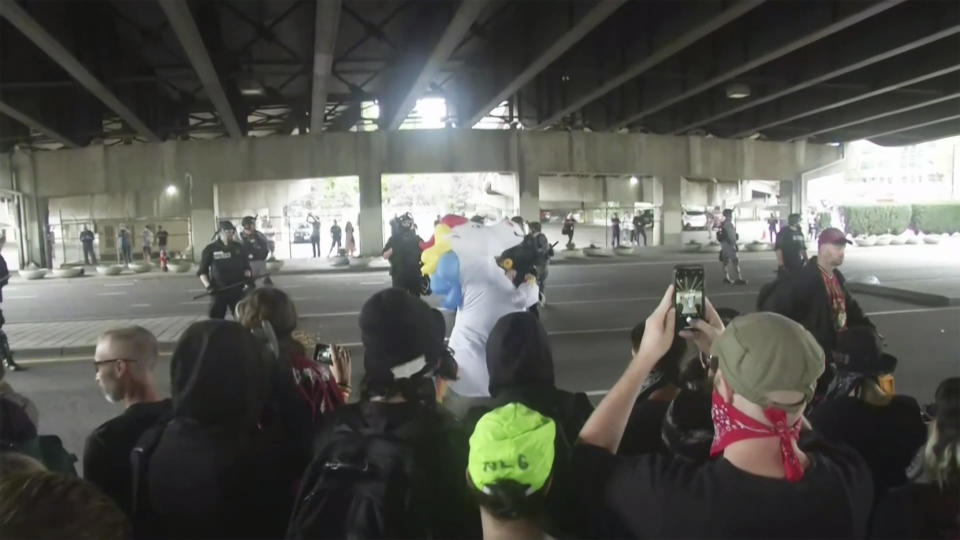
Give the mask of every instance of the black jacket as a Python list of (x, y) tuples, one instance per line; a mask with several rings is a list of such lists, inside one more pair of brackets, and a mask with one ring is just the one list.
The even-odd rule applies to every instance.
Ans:
[[(758, 307), (764, 311), (772, 311), (788, 317), (800, 323), (813, 335), (824, 350), (828, 359), (836, 348), (837, 334), (834, 324), (834, 317), (829, 304), (829, 298), (816, 257), (812, 257), (801, 271), (792, 273), (772, 284), (772, 288), (762, 291)], [(844, 291), (848, 327), (861, 326), (875, 327), (846, 289), (844, 276), (835, 268), (834, 273)]]

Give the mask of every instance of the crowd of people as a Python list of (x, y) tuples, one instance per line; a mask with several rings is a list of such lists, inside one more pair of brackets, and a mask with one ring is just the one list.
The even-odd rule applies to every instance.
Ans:
[[(236, 322), (213, 319), (194, 323), (181, 335), (170, 360), (170, 396), (163, 395), (156, 384), (157, 339), (140, 326), (111, 329), (99, 337), (93, 362), (99, 388), (124, 411), (95, 429), (87, 438), (80, 479), (52, 452), (40, 449), (35, 405), (1, 381), (0, 390), (0, 538), (484, 538), (489, 539), (650, 537), (655, 538), (957, 538), (960, 533), (960, 376), (939, 383), (931, 407), (896, 392), (892, 379), (898, 360), (884, 351), (883, 338), (846, 290), (840, 271), (846, 240), (827, 230), (820, 235), (817, 255), (798, 266), (792, 256), (781, 259), (792, 268), (760, 294), (757, 313), (742, 314), (705, 303), (706, 315), (678, 333), (672, 285), (649, 316), (631, 331), (626, 370), (595, 408), (585, 394), (556, 387), (552, 346), (536, 312), (516, 311), (500, 317), (484, 338), (489, 396), (451, 407), (460, 370), (441, 313), (419, 298), (423, 286), (401, 266), (394, 270), (394, 287), (378, 292), (363, 304), (359, 316), (364, 375), (353, 382), (347, 349), (315, 343), (298, 330), (297, 308), (279, 287), (257, 288), (235, 299)], [(416, 231), (402, 220), (384, 255), (397, 262)]]

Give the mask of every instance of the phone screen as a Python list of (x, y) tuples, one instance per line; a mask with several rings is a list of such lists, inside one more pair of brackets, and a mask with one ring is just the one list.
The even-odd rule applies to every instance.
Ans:
[(677, 322), (676, 327), (678, 331), (688, 328), (692, 319), (705, 319), (705, 310), (704, 269), (702, 265), (679, 265), (674, 267), (674, 275), (675, 295), (674, 300)]
[(329, 344), (322, 343), (318, 343), (315, 345), (313, 359), (319, 363), (328, 364), (332, 364), (332, 353), (331, 348)]

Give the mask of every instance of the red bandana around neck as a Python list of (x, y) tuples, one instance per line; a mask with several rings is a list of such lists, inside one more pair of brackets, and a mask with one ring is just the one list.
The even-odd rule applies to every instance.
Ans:
[(764, 410), (764, 415), (773, 425), (772, 427), (764, 424), (747, 415), (727, 402), (714, 390), (712, 398), (712, 416), (715, 433), (710, 453), (711, 458), (721, 454), (726, 447), (736, 442), (751, 439), (771, 437), (778, 437), (787, 480), (791, 482), (799, 482), (804, 474), (804, 469), (796, 452), (793, 443), (798, 440), (801, 428), (801, 421), (799, 417), (793, 425), (787, 425), (787, 413), (780, 409), (771, 407)]

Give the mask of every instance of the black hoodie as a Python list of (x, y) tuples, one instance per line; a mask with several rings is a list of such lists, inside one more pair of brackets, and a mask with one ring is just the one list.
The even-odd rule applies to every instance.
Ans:
[(186, 330), (177, 345), (171, 361), (172, 419), (164, 426), (159, 441), (149, 457), (146, 478), (149, 510), (136, 528), (140, 537), (165, 538), (260, 538), (282, 537), (295, 493), (295, 482), (302, 470), (291, 463), (289, 445), (284, 442), (282, 430), (264, 424), (263, 413), (269, 401), (273, 367), (263, 353), (262, 344), (246, 329), (234, 322), (211, 320), (194, 323)]

